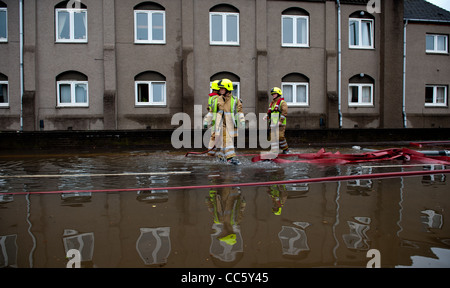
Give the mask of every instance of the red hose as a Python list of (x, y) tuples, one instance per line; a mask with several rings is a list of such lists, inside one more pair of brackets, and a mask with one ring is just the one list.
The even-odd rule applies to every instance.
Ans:
[(47, 194), (70, 193), (83, 193), (90, 192), (94, 193), (99, 192), (125, 192), (148, 191), (166, 190), (207, 189), (217, 188), (238, 187), (265, 186), (289, 184), (308, 183), (329, 182), (346, 181), (360, 179), (374, 179), (389, 178), (404, 177), (439, 174), (450, 174), (450, 169), (445, 169), (443, 170), (411, 171), (403, 172), (396, 172), (380, 173), (356, 175), (335, 176), (329, 177), (308, 178), (293, 180), (286, 180), (262, 182), (244, 183), (223, 184), (213, 185), (182, 186), (176, 187), (165, 187), (143, 188), (130, 188), (116, 189), (94, 190), (77, 190), (55, 191), (27, 192), (21, 192), (3, 193), (9, 195), (34, 194)]

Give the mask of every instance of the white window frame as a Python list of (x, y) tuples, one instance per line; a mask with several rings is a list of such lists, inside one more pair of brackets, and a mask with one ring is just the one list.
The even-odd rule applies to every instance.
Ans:
[[(89, 107), (89, 90), (88, 81), (81, 81), (65, 80), (63, 81), (57, 81), (57, 107)], [(71, 102), (69, 103), (61, 103), (60, 99), (60, 86), (62, 85), (70, 85), (71, 89)], [(77, 103), (76, 101), (76, 97), (75, 88), (77, 84), (81, 84), (86, 85), (86, 102), (84, 103)]]
[[(55, 38), (57, 43), (87, 43), (88, 41), (88, 13), (87, 9), (77, 9), (57, 8), (59, 9), (55, 9)], [(70, 39), (63, 39), (59, 38), (59, 32), (58, 34), (59, 24), (59, 19), (58, 14), (61, 12), (68, 12), (69, 14)], [(74, 14), (76, 12), (78, 13), (83, 12), (86, 14), (85, 28), (86, 30), (86, 37), (83, 39), (75, 39), (75, 19)]]
[[(309, 47), (309, 16), (301, 15), (282, 15), (281, 32), (281, 37), (282, 47), (301, 47), (305, 48)], [(290, 18), (294, 20), (293, 23), (293, 28), (292, 26), (293, 33), (292, 38), (293, 36), (293, 43), (285, 43), (284, 40), (284, 19), (287, 19), (285, 18)], [(306, 19), (306, 43), (298, 43), (297, 34), (297, 20), (299, 19)]]
[[(135, 81), (135, 106), (139, 107), (140, 106), (166, 106), (167, 100), (166, 88), (167, 86), (166, 81)], [(163, 101), (161, 102), (154, 102), (153, 99), (152, 89), (151, 88), (153, 83), (155, 83), (164, 84), (163, 91)], [(147, 102), (142, 102), (138, 101), (139, 96), (138, 93), (138, 87), (140, 84), (144, 84), (148, 85), (149, 97), (149, 101)]]
[[(447, 107), (448, 103), (448, 86), (444, 85), (426, 85), (426, 88), (433, 88), (433, 102), (431, 103), (426, 103), (425, 101), (425, 107)], [(437, 89), (440, 88), (444, 88), (445, 103), (437, 103)]]
[[(282, 82), (282, 89), (284, 89), (284, 86), (288, 86), (286, 85), (292, 86), (293, 98), (293, 102), (289, 102), (285, 100), (289, 107), (308, 107), (309, 105), (309, 83), (307, 82)], [(299, 86), (305, 86), (306, 88), (306, 102), (300, 102), (298, 101), (297, 92), (297, 87)]]
[[(210, 45), (224, 45), (239, 46), (240, 40), (240, 24), (239, 13), (221, 12), (210, 12), (209, 14), (210, 40)], [(227, 19), (226, 21), (228, 15), (233, 15), (237, 16), (237, 40), (235, 41), (228, 41), (226, 40), (227, 30)], [(213, 41), (212, 17), (215, 15), (218, 15), (222, 17), (222, 37), (223, 37), (221, 41)]]
[(0, 84), (3, 85), (7, 85), (7, 94), (6, 96), (8, 101), (5, 103), (0, 103), (0, 108), (3, 107), (9, 107), (10, 103), (9, 92), (10, 88), (9, 90), (9, 85), (8, 81), (0, 81)]
[[(139, 44), (166, 44), (166, 14), (164, 10), (135, 10), (134, 13), (134, 43)], [(161, 40), (154, 40), (153, 37), (153, 28), (152, 23), (153, 15), (155, 14), (162, 14), (163, 18), (163, 39)], [(148, 24), (147, 30), (148, 40), (143, 40), (137, 39), (138, 31), (137, 18), (137, 14), (147, 14)]]
[[(449, 46), (448, 39), (448, 35), (436, 34), (427, 33), (426, 36), (426, 37), (430, 36), (434, 38), (434, 49), (432, 50), (428, 50), (426, 47), (426, 53), (441, 54), (448, 54), (449, 49), (448, 46)], [(445, 50), (438, 50), (438, 38), (440, 37), (444, 37), (445, 41)]]
[(6, 23), (5, 27), (6, 31), (5, 30), (6, 34), (6, 38), (0, 38), (0, 43), (4, 42), (8, 42), (8, 13), (7, 8), (0, 8), (0, 11), (5, 11), (6, 13)]
[[(351, 107), (373, 107), (374, 105), (374, 84), (370, 83), (351, 83), (349, 84), (348, 95), (348, 106)], [(364, 87), (370, 87), (370, 102), (362, 102), (362, 92)], [(352, 102), (352, 87), (358, 87), (358, 102)]]
[[(352, 49), (374, 49), (374, 21), (373, 19), (363, 18), (349, 18), (349, 30), (348, 28), (349, 34), (348, 33), (349, 43), (349, 48)], [(370, 29), (371, 27), (370, 39), (371, 45), (363, 45), (362, 42), (362, 32), (363, 34), (361, 27), (362, 27), (361, 23), (364, 22), (370, 22)], [(358, 31), (358, 35), (359, 43), (356, 45), (352, 45), (351, 41), (351, 37), (352, 33), (351, 32), (351, 28), (350, 24), (353, 20), (357, 22), (359, 27)]]

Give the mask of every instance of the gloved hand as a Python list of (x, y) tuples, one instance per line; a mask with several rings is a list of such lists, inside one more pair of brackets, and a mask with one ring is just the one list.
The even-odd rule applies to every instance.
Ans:
[(246, 126), (245, 125), (245, 121), (241, 121), (240, 123), (241, 127), (245, 128)]
[(208, 123), (206, 122), (203, 123), (203, 128), (206, 129), (208, 128)]

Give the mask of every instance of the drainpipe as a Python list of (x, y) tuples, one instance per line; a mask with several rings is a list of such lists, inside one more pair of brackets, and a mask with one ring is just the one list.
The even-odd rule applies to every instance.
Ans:
[(20, 131), (23, 131), (23, 101), (24, 83), (23, 62), (23, 48), (24, 44), (23, 27), (23, 0), (19, 0), (19, 20), (20, 40)]
[(402, 107), (403, 123), (403, 127), (406, 128), (407, 128), (407, 124), (406, 107), (406, 44), (406, 34), (408, 22), (408, 20), (406, 20), (404, 26), (404, 30), (403, 57), (403, 94)]
[(342, 52), (341, 49), (341, 10), (340, 1), (336, 0), (337, 2), (337, 18), (338, 24), (337, 22), (338, 28), (338, 79), (338, 108), (339, 124), (339, 128), (342, 128), (342, 120), (341, 101), (341, 96), (342, 98), (341, 91), (341, 80), (342, 76), (341, 57)]

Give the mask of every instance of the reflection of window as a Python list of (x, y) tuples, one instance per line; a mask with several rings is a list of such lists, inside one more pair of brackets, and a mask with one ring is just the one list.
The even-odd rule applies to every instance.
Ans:
[(0, 107), (7, 107), (9, 106), (9, 102), (8, 85), (8, 81), (0, 81)]
[(134, 14), (135, 28), (135, 43), (161, 44), (165, 44), (165, 11), (158, 10), (154, 11), (135, 10)]
[(282, 85), (283, 97), (289, 106), (293, 106), (298, 105), (305, 106), (309, 105), (308, 88), (308, 83), (295, 83), (283, 82)]
[(57, 101), (58, 99), (57, 107), (88, 107), (88, 81), (57, 81)]
[(1, 7), (0, 8), (0, 42), (7, 42), (8, 40), (8, 31), (7, 12), (7, 8)]
[(239, 13), (217, 12), (210, 12), (210, 44), (215, 45), (239, 45)]
[(308, 30), (309, 32), (308, 24), (309, 16), (282, 15), (282, 46), (299, 47), (308, 47), (308, 37), (309, 39)]
[(136, 81), (136, 105), (166, 105), (166, 82), (150, 81)]
[(55, 12), (56, 17), (55, 21), (56, 25), (56, 42), (71, 43), (87, 43), (87, 9), (56, 9)]
[(373, 41), (373, 20), (369, 19), (349, 18), (349, 42), (350, 48), (374, 48)]
[(447, 86), (439, 85), (427, 85), (425, 91), (425, 106), (435, 106), (446, 107), (447, 105)]
[(448, 36), (446, 35), (441, 35), (427, 34), (426, 37), (426, 52), (431, 53), (448, 53)]

